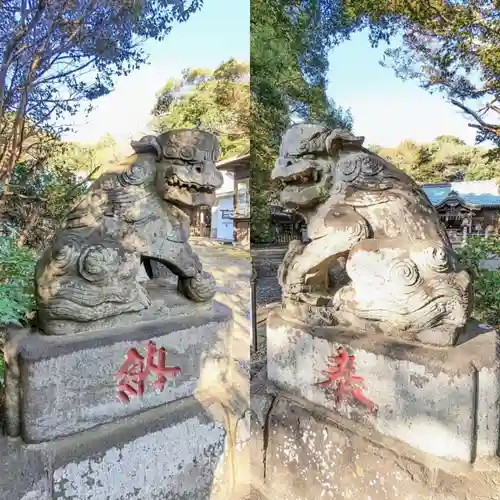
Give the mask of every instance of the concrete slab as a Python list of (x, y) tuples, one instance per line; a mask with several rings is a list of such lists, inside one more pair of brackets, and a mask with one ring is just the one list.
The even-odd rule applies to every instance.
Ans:
[[(69, 435), (182, 398), (224, 383), (231, 356), (232, 311), (221, 304), (215, 303), (213, 309), (193, 315), (135, 324), (106, 331), (62, 337), (50, 337), (25, 333), (6, 346), (7, 429), (11, 436), (19, 434), (28, 443), (41, 442)], [(144, 357), (149, 340), (166, 349), (166, 365), (179, 367), (181, 371), (177, 378), (166, 383), (162, 392), (157, 391), (150, 385), (156, 378), (151, 375), (145, 385), (144, 396), (132, 398), (128, 404), (124, 404), (117, 398), (117, 379), (115, 375), (124, 362), (127, 351), (135, 347)]]
[(341, 417), (337, 419), (328, 418), (328, 412), (316, 411), (312, 405), (303, 405), (280, 395), (271, 411), (267, 427), (266, 486), (262, 498), (292, 500), (330, 499), (337, 500), (353, 499), (388, 500), (400, 499), (411, 500), (466, 500), (476, 499), (493, 500), (498, 498), (498, 482), (500, 478), (500, 469), (498, 465), (482, 471), (474, 470), (466, 464), (450, 465), (441, 459), (433, 459), (421, 453), (415, 453), (407, 446), (393, 439), (378, 436), (380, 443), (371, 431), (363, 434), (360, 426)]
[[(281, 311), (275, 310), (269, 315), (267, 330), (268, 377), (276, 386), (369, 426), (384, 435), (394, 437), (418, 449), (435, 456), (472, 462), (479, 458), (497, 456), (499, 447), (500, 413), (500, 355), (498, 345), (498, 335), (495, 331), (482, 329), (473, 323), (459, 346), (448, 348), (431, 348), (376, 335), (368, 336), (332, 328), (312, 328), (291, 322), (283, 317)], [(339, 405), (327, 389), (315, 385), (327, 378), (323, 372), (327, 367), (327, 358), (337, 353), (339, 346), (354, 355), (356, 372), (364, 381), (363, 394), (377, 406), (373, 413), (349, 399)]]

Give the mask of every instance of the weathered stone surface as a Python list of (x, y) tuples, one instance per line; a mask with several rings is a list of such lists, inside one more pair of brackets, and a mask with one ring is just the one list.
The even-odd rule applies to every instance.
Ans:
[[(182, 316), (194, 314), (201, 311), (209, 311), (212, 307), (212, 301), (198, 302), (193, 302), (178, 292), (176, 285), (166, 278), (155, 278), (155, 279), (144, 281), (142, 285), (148, 297), (149, 307), (136, 312), (130, 312), (106, 317), (89, 322), (78, 322), (70, 320), (57, 320), (58, 328), (60, 332), (66, 331), (68, 334), (83, 333), (88, 332), (90, 326), (92, 331), (102, 331), (122, 326), (126, 326), (147, 321), (156, 321), (176, 316)], [(161, 264), (156, 265), (159, 268)], [(55, 325), (55, 321), (51, 324)]]
[(250, 467), (252, 475), (252, 484), (257, 487), (262, 488), (265, 480), (266, 449), (267, 443), (267, 430), (268, 416), (274, 400), (275, 395), (268, 390), (266, 382), (267, 374), (264, 367), (252, 380), (251, 385), (251, 414), (250, 427), (251, 431), (250, 446), (250, 454), (251, 458)]
[(5, 500), (52, 500), (50, 482), (49, 476), (46, 470), (47, 462), (47, 455), (44, 450), (26, 446), (18, 440), (0, 436), (0, 499)]
[[(7, 430), (15, 435), (17, 430), (26, 442), (40, 442), (75, 433), (182, 398), (213, 388), (218, 388), (224, 383), (230, 361), (230, 345), (232, 321), (231, 310), (216, 302), (212, 311), (200, 311), (197, 315), (173, 317), (167, 320), (145, 322), (101, 332), (93, 332), (77, 336), (54, 337), (32, 334), (15, 339), (11, 347), (7, 346), (6, 373), (10, 397), (7, 402)], [(166, 366), (180, 367), (181, 373), (173, 380), (167, 382), (162, 392), (155, 391), (150, 385), (155, 379), (153, 373), (147, 381), (143, 398), (135, 397), (127, 404), (123, 404), (117, 397), (115, 374), (125, 361), (125, 355), (130, 348), (136, 348), (144, 356), (148, 340), (167, 350)], [(16, 416), (20, 416), (20, 429), (15, 427)], [(16, 390), (20, 397), (16, 408)]]
[[(470, 325), (469, 338), (458, 346), (440, 349), (404, 342), (378, 335), (365, 335), (335, 327), (312, 327), (291, 323), (276, 309), (269, 315), (267, 329), (268, 378), (277, 386), (312, 402), (357, 420), (387, 436), (394, 437), (432, 455), (471, 462), (478, 458), (492, 457), (498, 454), (500, 421), (500, 351), (498, 347), (498, 334), (491, 330), (481, 330), (478, 325)], [(355, 356), (356, 374), (364, 379), (364, 395), (378, 406), (375, 412), (370, 412), (364, 407), (348, 401), (338, 405), (329, 391), (315, 384), (326, 379), (327, 358), (336, 354), (340, 346)]]
[(212, 419), (198, 402), (190, 398), (184, 401), (169, 404), (167, 408), (159, 408), (131, 418), (118, 424), (112, 424), (47, 445), (54, 457), (54, 500), (95, 500), (99, 499), (114, 500), (142, 500), (146, 499), (169, 500), (205, 500), (211, 497), (212, 483), (218, 468), (223, 466), (225, 432), (222, 424)]
[[(222, 500), (242, 498), (248, 488), (238, 484), (239, 463), (243, 449), (236, 450), (235, 443), (228, 439), (228, 408), (223, 407), (216, 398), (202, 396), (197, 398), (190, 397), (68, 437), (37, 445), (25, 444), (19, 439), (0, 438), (0, 498), (15, 500)], [(241, 430), (235, 434), (243, 437)]]
[(309, 324), (342, 325), (370, 333), (383, 333), (404, 339), (441, 346), (454, 345), (469, 317), (472, 305), (470, 276), (459, 264), (436, 211), (421, 189), (405, 174), (382, 158), (362, 147), (364, 137), (356, 137), (345, 131), (309, 124), (296, 124), (285, 133), (272, 177), (286, 185), (280, 196), (283, 204), (300, 212), (307, 222), (308, 242), (292, 241), (279, 271), (279, 280), (283, 290), (283, 302), (290, 314)]
[(215, 293), (215, 283), (212, 276), (203, 271), (201, 262), (188, 243), (190, 217), (189, 210), (200, 205), (212, 206), (215, 201), (215, 190), (222, 185), (222, 175), (215, 166), (219, 151), (218, 139), (207, 131), (193, 130), (171, 130), (157, 137), (149, 136), (131, 144), (136, 153), (115, 168), (107, 170), (90, 188), (88, 193), (66, 218), (64, 224), (38, 262), (36, 270), (36, 297), (38, 309), (38, 326), (43, 333), (51, 335), (64, 335), (99, 329), (103, 326), (94, 322), (107, 318), (142, 311), (151, 306), (149, 295), (136, 278), (143, 264), (150, 278), (157, 277), (153, 261), (168, 267), (178, 278), (178, 291), (193, 302), (201, 302), (211, 299)]
[(361, 427), (341, 419), (335, 419), (309, 406), (304, 406), (281, 396), (271, 410), (268, 426), (268, 441), (266, 467), (266, 483), (271, 495), (262, 498), (279, 498), (285, 500), (333, 499), (408, 500), (497, 500), (500, 469), (497, 462), (487, 470), (473, 470), (469, 467), (448, 464), (443, 460), (431, 460), (423, 454), (416, 453), (398, 441), (378, 436), (383, 443), (378, 442), (373, 433), (363, 433)]

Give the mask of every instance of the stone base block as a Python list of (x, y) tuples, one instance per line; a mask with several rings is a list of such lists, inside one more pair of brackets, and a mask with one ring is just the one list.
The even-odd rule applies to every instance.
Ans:
[[(198, 401), (193, 398), (186, 398), (163, 407), (155, 409), (69, 437), (48, 443), (36, 445), (23, 444), (20, 440), (0, 439), (0, 457), (9, 452), (6, 468), (0, 471), (0, 498), (20, 500), (215, 500), (231, 498), (235, 483), (231, 471), (234, 465), (234, 450), (226, 449), (227, 440), (225, 426), (218, 418), (224, 414), (218, 402)], [(23, 475), (15, 474), (16, 469), (23, 471)], [(29, 461), (25, 458), (34, 455)]]
[(267, 419), (273, 403), (274, 395), (270, 393), (266, 384), (267, 373), (264, 367), (252, 380), (250, 389), (251, 393), (251, 412), (250, 429), (251, 433), (250, 442), (250, 457), (251, 455), (250, 469), (252, 476), (252, 483), (254, 487), (260, 488), (264, 482), (265, 478), (265, 474), (266, 436)]
[[(500, 352), (497, 332), (479, 327), (478, 323), (472, 323), (457, 346), (448, 348), (433, 348), (401, 341), (379, 335), (363, 335), (334, 328), (315, 328), (293, 323), (283, 318), (280, 309), (269, 314), (267, 329), (268, 377), (276, 386), (319, 405), (361, 422), (384, 435), (393, 437), (434, 456), (471, 462), (479, 458), (496, 456), (499, 449), (500, 415)], [(354, 356), (355, 375), (362, 378), (349, 380), (349, 374), (354, 375), (346, 366), (343, 370), (344, 391), (339, 391), (337, 381), (326, 388), (316, 385), (327, 378), (324, 372), (329, 364), (328, 358), (337, 354), (340, 347)], [(373, 401), (375, 408), (371, 411), (365, 400)], [(359, 403), (354, 396), (360, 394), (366, 398)]]
[(408, 446), (393, 439), (378, 435), (378, 442), (374, 432), (363, 434), (362, 426), (341, 417), (335, 418), (328, 412), (307, 403), (301, 404), (294, 400), (281, 396), (276, 401), (269, 416), (267, 432), (266, 487), (259, 498), (291, 500), (335, 499), (406, 500), (496, 500), (500, 498), (497, 484), (500, 479), (500, 468), (497, 463), (489, 464), (488, 470), (475, 470), (470, 465), (461, 463), (450, 465), (444, 460), (436, 459), (411, 450)]
[[(112, 329), (145, 322), (163, 320), (181, 316), (188, 316), (211, 310), (212, 302), (194, 302), (181, 295), (177, 290), (177, 278), (163, 264), (152, 263), (154, 273), (167, 276), (163, 278), (149, 279), (142, 284), (151, 302), (149, 307), (140, 311), (124, 313), (89, 322), (79, 322), (71, 320), (55, 320), (38, 316), (38, 321), (44, 326), (41, 330), (50, 331), (52, 335), (64, 336), (69, 335), (79, 335), (96, 331), (108, 331)], [(138, 281), (142, 280), (139, 275)]]
[[(231, 310), (221, 304), (215, 303), (212, 309), (192, 315), (134, 324), (129, 326), (71, 336), (45, 336), (24, 331), (18, 332), (5, 347), (6, 361), (6, 427), (8, 435), (21, 437), (28, 443), (41, 442), (69, 435), (183, 398), (212, 387), (217, 387), (224, 383), (230, 361), (232, 316)], [(156, 378), (153, 373), (146, 379), (143, 397), (133, 396), (126, 405), (117, 396), (117, 371), (123, 366), (128, 351), (134, 347), (145, 359), (148, 341), (153, 341), (156, 347), (166, 349), (166, 366), (180, 367), (180, 372), (174, 380), (167, 381), (162, 392), (151, 387)], [(153, 362), (158, 363), (158, 356)]]

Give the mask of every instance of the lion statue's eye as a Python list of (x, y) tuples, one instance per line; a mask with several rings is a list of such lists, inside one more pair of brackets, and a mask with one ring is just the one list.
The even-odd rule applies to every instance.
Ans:
[(165, 146), (164, 155), (168, 158), (172, 158), (177, 156), (177, 152), (176, 148), (171, 146), (167, 146), (166, 148)]
[(196, 156), (196, 151), (194, 148), (190, 147), (182, 147), (179, 152), (179, 156), (184, 160), (193, 160)]

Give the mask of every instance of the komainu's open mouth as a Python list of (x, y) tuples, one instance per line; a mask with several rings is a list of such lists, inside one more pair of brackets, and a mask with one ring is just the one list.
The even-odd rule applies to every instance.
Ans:
[(214, 186), (201, 185), (197, 183), (187, 182), (174, 175), (175, 176), (169, 177), (166, 181), (167, 185), (179, 189), (184, 189), (192, 193), (197, 193), (212, 194), (216, 191)]
[(321, 178), (321, 172), (316, 169), (311, 167), (302, 171), (293, 173), (287, 176), (280, 179), (284, 184), (289, 185), (302, 185), (320, 182)]

